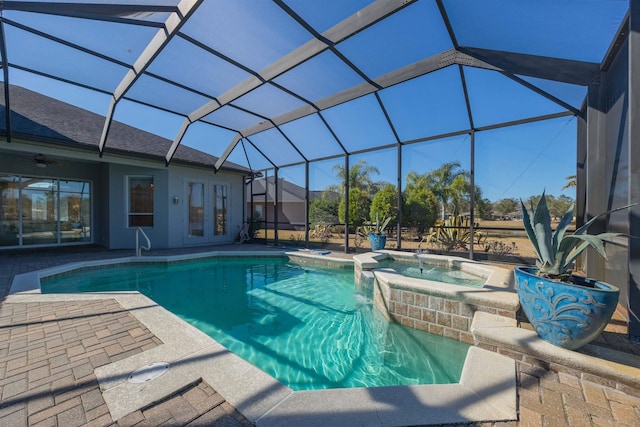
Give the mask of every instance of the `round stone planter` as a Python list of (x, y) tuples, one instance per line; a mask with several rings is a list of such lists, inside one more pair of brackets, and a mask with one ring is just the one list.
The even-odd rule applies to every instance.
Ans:
[(373, 251), (384, 249), (384, 248), (386, 244), (386, 234), (380, 234), (380, 235), (373, 233), (369, 233), (368, 236), (371, 249)]
[(591, 279), (578, 276), (572, 276), (577, 284), (550, 280), (536, 275), (537, 269), (528, 267), (514, 267), (518, 295), (522, 309), (541, 339), (563, 348), (574, 350), (583, 346), (599, 336), (609, 321), (617, 305), (619, 294), (619, 289), (612, 285)]

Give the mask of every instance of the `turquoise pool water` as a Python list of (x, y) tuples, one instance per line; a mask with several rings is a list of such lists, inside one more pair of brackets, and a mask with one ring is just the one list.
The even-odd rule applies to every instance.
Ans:
[(457, 383), (469, 345), (387, 322), (373, 306), (370, 297), (354, 290), (353, 269), (300, 266), (282, 258), (220, 258), (194, 262), (152, 265), (116, 266), (94, 270), (84, 270), (42, 281), (42, 293), (91, 292), (137, 290), (215, 339), (231, 351), (270, 374), (294, 390), (397, 385)]
[(426, 264), (422, 264), (422, 269), (418, 263), (405, 263), (394, 260), (384, 260), (379, 263), (380, 268), (391, 268), (405, 276), (415, 278), (424, 279), (470, 287), (480, 288), (485, 284), (486, 278), (480, 277), (457, 269), (453, 269)]

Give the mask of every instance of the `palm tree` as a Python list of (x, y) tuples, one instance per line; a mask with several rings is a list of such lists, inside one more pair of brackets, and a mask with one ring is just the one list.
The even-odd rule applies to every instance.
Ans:
[(426, 179), (431, 190), (437, 198), (440, 204), (441, 214), (441, 219), (445, 220), (446, 208), (449, 201), (454, 195), (458, 196), (453, 184), (458, 176), (466, 177), (467, 174), (464, 170), (460, 169), (461, 165), (458, 161), (454, 161), (445, 163), (437, 169), (431, 171), (426, 174)]
[(429, 180), (428, 182), (427, 174), (419, 174), (414, 171), (412, 171), (407, 174), (406, 178), (407, 184), (406, 182), (405, 190), (409, 193), (423, 189), (427, 189), (429, 185)]
[[(353, 225), (360, 225), (369, 211), (373, 195), (382, 188), (383, 184), (373, 180), (372, 176), (380, 173), (378, 168), (367, 164), (364, 159), (359, 161), (350, 167), (348, 176), (349, 190), (349, 200), (348, 207), (350, 222)], [(330, 186), (324, 191), (330, 191), (338, 193), (340, 197), (339, 217), (341, 222), (345, 219), (345, 190), (346, 176), (344, 164), (337, 164), (333, 166), (333, 170), (340, 179), (340, 184)]]
[(566, 185), (562, 187), (561, 191), (572, 187), (576, 187), (577, 185), (577, 175), (574, 174), (574, 175), (567, 176), (566, 178), (568, 181)]
[[(349, 189), (358, 189), (366, 191), (368, 194), (372, 195), (381, 188), (381, 183), (372, 180), (372, 175), (380, 173), (378, 168), (367, 164), (365, 160), (360, 160), (349, 168)], [(340, 178), (340, 183), (335, 190), (342, 194), (344, 193), (345, 183), (345, 168), (343, 164), (337, 164), (333, 166), (333, 170), (338, 178)]]

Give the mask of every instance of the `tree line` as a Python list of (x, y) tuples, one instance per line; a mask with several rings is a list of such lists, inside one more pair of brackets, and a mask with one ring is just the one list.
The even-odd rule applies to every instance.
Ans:
[[(549, 194), (545, 195), (548, 208), (552, 218), (560, 219), (564, 215), (574, 202), (574, 200), (564, 194), (557, 197)], [(502, 219), (508, 220), (513, 218), (514, 213), (519, 214), (521, 209), (520, 200), (513, 198), (505, 198), (493, 203), (493, 210), (495, 214), (500, 214)], [(522, 201), (529, 210), (532, 206), (536, 206), (542, 195), (537, 195), (535, 196), (531, 196), (526, 200)]]
[[(374, 179), (379, 173), (378, 168), (367, 164), (365, 160), (360, 160), (349, 168), (348, 174), (343, 165), (335, 165), (333, 171), (340, 180), (340, 184), (327, 187), (320, 196), (310, 202), (309, 220), (312, 225), (345, 223), (347, 206), (350, 225), (356, 227), (370, 221), (375, 221), (376, 213), (380, 218), (391, 217), (391, 224), (396, 224), (398, 215), (397, 190), (394, 185)], [(450, 215), (468, 214), (470, 212), (472, 191), (469, 171), (462, 168), (458, 161), (444, 163), (439, 168), (420, 174), (413, 171), (408, 174), (405, 187), (402, 192), (402, 225), (409, 227), (417, 227), (420, 232), (434, 225), (437, 220), (443, 220)], [(513, 219), (514, 213), (520, 212), (520, 201), (512, 198), (505, 198), (494, 203), (483, 197), (481, 188), (475, 184), (473, 189), (474, 199), (474, 211), (476, 219)], [(547, 194), (547, 200), (552, 216), (561, 217), (573, 202), (572, 198), (562, 195), (556, 198)], [(536, 202), (541, 196), (531, 196), (525, 203)], [(349, 186), (348, 203), (345, 199), (345, 185), (348, 181)]]

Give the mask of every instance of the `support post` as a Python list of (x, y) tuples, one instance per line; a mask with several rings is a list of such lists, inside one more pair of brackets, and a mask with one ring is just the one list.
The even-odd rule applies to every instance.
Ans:
[[(607, 139), (606, 126), (606, 115), (604, 111), (601, 93), (604, 89), (598, 84), (593, 84), (588, 87), (587, 134), (586, 161), (585, 170), (586, 186), (585, 209), (582, 221), (586, 222), (595, 216), (610, 209), (607, 205), (607, 180), (604, 175), (607, 169), (606, 160), (606, 143)], [(584, 269), (588, 276), (604, 281), (605, 273), (605, 263), (603, 258), (593, 250), (587, 249), (584, 256)], [(606, 230), (604, 219), (599, 219), (590, 226), (590, 233), (600, 233)]]
[(344, 241), (345, 249), (344, 248), (345, 253), (349, 253), (349, 190), (350, 192), (349, 183), (349, 178), (350, 174), (349, 167), (349, 154), (346, 154), (345, 157), (345, 192), (344, 197), (345, 195), (345, 237)]
[(277, 166), (274, 170), (274, 245), (278, 246), (278, 221), (279, 199), (278, 194), (279, 190), (278, 179), (278, 170)]
[(398, 143), (397, 148), (397, 227), (397, 233), (396, 240), (398, 249), (401, 249), (402, 245), (402, 238), (401, 234), (402, 228), (402, 219), (403, 221), (402, 212), (403, 203), (402, 194), (402, 145)]
[(472, 130), (470, 134), (470, 184), (471, 190), (470, 199), (470, 232), (469, 239), (470, 237), (469, 252), (469, 259), (473, 260), (474, 258), (475, 224), (474, 226), (475, 216), (475, 182), (474, 178), (475, 174), (475, 132)]
[[(628, 123), (629, 139), (628, 166), (629, 170), (628, 181), (628, 203), (640, 203), (640, 69), (640, 1), (630, 0), (629, 44), (628, 49), (629, 60), (628, 81), (629, 118)], [(640, 339), (640, 205), (630, 207), (628, 214), (629, 233), (628, 258), (629, 295), (628, 300), (629, 320), (628, 333), (631, 338)]]
[(3, 83), (4, 92), (5, 114), (6, 140), (7, 142), (11, 142), (12, 137), (11, 122), (11, 109), (9, 85), (9, 74), (8, 69), (9, 63), (7, 55), (6, 40), (4, 30), (4, 23), (0, 20), (0, 58), (2, 63)]
[(309, 214), (310, 201), (309, 199), (310, 193), (309, 188), (310, 184), (309, 173), (309, 161), (305, 161), (305, 247), (309, 248), (309, 225), (310, 227)]

